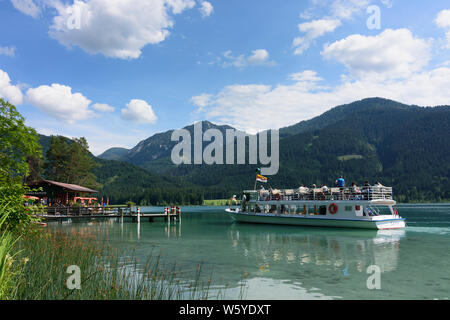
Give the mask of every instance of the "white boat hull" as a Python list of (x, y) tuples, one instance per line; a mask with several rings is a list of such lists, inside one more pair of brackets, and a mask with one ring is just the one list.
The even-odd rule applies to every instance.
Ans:
[(272, 224), (289, 225), (308, 226), (331, 227), (356, 228), (385, 230), (386, 229), (396, 229), (405, 228), (406, 224), (405, 219), (393, 216), (363, 217), (358, 219), (322, 217), (314, 215), (283, 214), (249, 213), (237, 211), (230, 209), (225, 209), (235, 221), (249, 223), (257, 223)]

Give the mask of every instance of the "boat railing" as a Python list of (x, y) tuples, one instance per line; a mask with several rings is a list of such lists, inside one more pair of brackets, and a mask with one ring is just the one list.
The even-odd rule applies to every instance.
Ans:
[(302, 187), (295, 189), (284, 189), (280, 190), (276, 189), (272, 190), (262, 190), (258, 191), (252, 190), (243, 191), (251, 196), (249, 200), (267, 201), (288, 200), (326, 200), (330, 201), (339, 200), (392, 200), (392, 187), (378, 186), (365, 186), (363, 187), (358, 187), (330, 188), (326, 189), (318, 188), (308, 188)]

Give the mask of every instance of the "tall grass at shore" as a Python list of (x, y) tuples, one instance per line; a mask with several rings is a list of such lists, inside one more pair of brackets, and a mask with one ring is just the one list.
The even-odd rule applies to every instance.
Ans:
[[(20, 240), (16, 249), (20, 251), (20, 257), (26, 261), (17, 283), (14, 298), (23, 300), (34, 299), (32, 300), (96, 299), (106, 300), (115, 299), (148, 299), (152, 300), (191, 299), (212, 299), (220, 297), (220, 292), (211, 293), (211, 278), (205, 281), (201, 280), (202, 267), (197, 265), (197, 272), (190, 283), (186, 283), (180, 280), (179, 274), (181, 270), (176, 266), (162, 263), (161, 256), (151, 257), (144, 263), (138, 262), (134, 255), (130, 255), (126, 258), (115, 249), (102, 245), (89, 236), (79, 234), (39, 230), (39, 232), (29, 232)], [(71, 274), (67, 273), (67, 269), (71, 264), (79, 267), (81, 271), (81, 289), (68, 289), (66, 282)]]

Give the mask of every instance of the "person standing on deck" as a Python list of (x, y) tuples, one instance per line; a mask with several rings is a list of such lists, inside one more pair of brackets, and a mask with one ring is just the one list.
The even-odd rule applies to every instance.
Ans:
[(345, 178), (344, 180), (343, 176), (339, 176), (339, 177), (335, 182), (337, 187), (342, 188), (346, 187), (345, 186)]
[(344, 176), (339, 176), (339, 177), (335, 182), (336, 186), (339, 187), (339, 188), (341, 192), (342, 199), (344, 199), (344, 195), (345, 179), (342, 177)]

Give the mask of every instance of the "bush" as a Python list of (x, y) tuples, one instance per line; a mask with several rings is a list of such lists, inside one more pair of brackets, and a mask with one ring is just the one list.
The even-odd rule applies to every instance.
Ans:
[(23, 229), (29, 226), (31, 223), (40, 220), (33, 215), (42, 212), (42, 206), (24, 206), (25, 200), (24, 196), (30, 189), (19, 184), (4, 184), (0, 186), (0, 219), (4, 218), (3, 228), (6, 228), (10, 230)]

